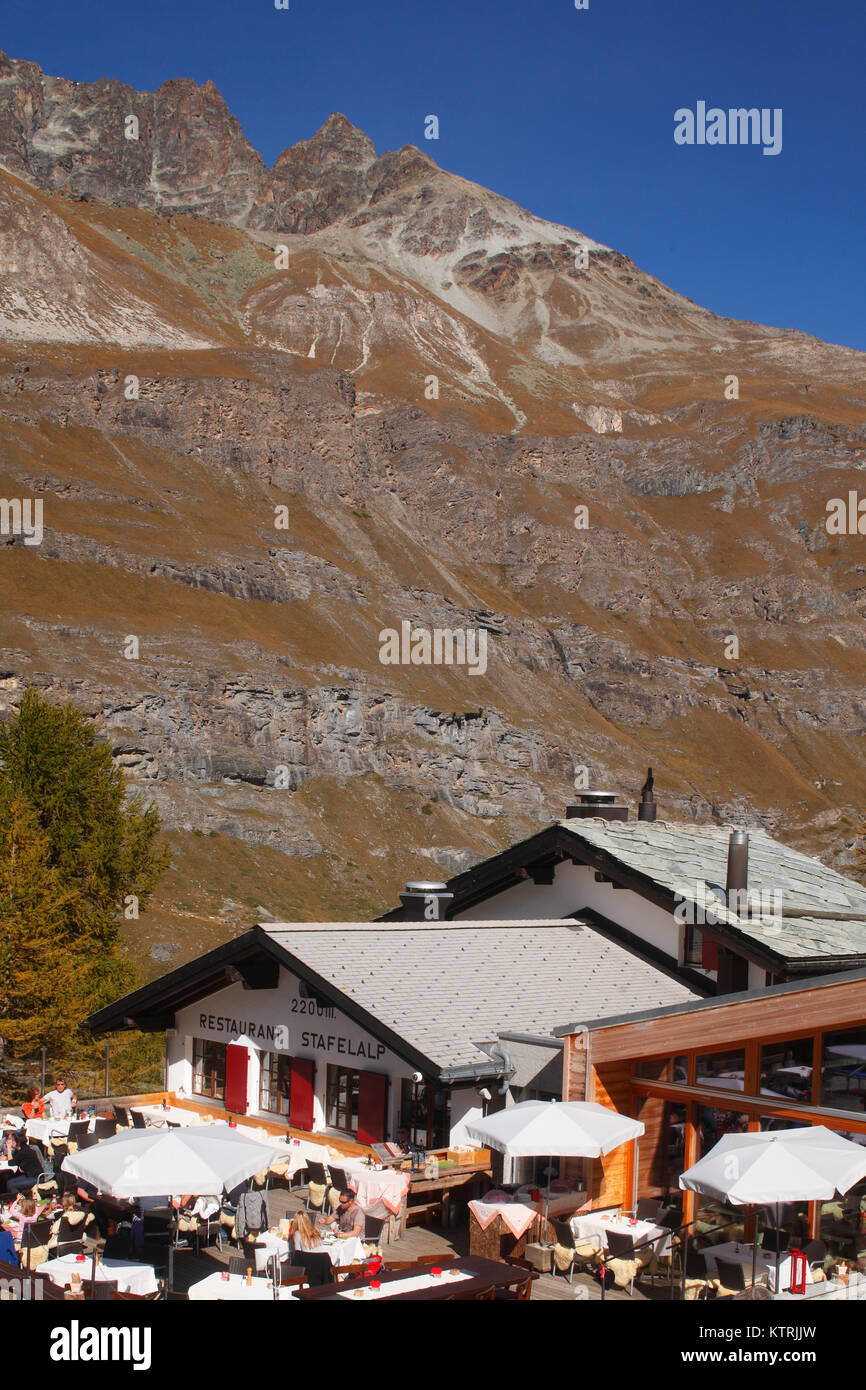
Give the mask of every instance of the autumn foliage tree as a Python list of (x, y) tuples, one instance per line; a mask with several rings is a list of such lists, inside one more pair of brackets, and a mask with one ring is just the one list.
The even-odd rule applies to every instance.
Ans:
[(143, 909), (168, 860), (168, 851), (156, 845), (160, 822), (153, 807), (142, 808), (128, 796), (122, 773), (114, 764), (110, 748), (97, 739), (89, 722), (72, 704), (53, 705), (32, 689), (27, 691), (16, 714), (0, 731), (0, 1031), (9, 1055), (24, 1055), (40, 1043), (50, 1046), (56, 1061), (74, 1054), (78, 1026), (84, 1017), (136, 983), (136, 972), (124, 950), (119, 927), (126, 908)]

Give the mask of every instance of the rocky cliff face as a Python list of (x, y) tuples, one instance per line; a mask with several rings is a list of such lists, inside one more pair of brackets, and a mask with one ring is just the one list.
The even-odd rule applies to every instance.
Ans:
[[(444, 172), (413, 147), (383, 156), (341, 115), (265, 168), (212, 84), (168, 83), (151, 96), (112, 82), (73, 84), (4, 58), (0, 62), (0, 491), (42, 499), (43, 543), (0, 535), (4, 709), (32, 682), (78, 701), (110, 739), (131, 783), (158, 801), (178, 854), (160, 899), (129, 935), (160, 963), (203, 948), (258, 915), (352, 917), (390, 906), (404, 877), (451, 873), (562, 812), (576, 767), (587, 766), (592, 783), (636, 790), (652, 762), (665, 815), (754, 821), (851, 869), (864, 793), (864, 540), (826, 531), (826, 502), (863, 482), (866, 408), (862, 354), (707, 313), (581, 233), (544, 223), (496, 195)], [(382, 665), (379, 633), (406, 620), (418, 626), (486, 632), (488, 668)], [(124, 137), (127, 116), (138, 117), (138, 141)]]

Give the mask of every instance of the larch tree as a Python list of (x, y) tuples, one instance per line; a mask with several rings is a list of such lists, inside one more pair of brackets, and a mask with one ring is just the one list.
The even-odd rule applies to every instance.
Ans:
[(129, 798), (122, 772), (115, 766), (109, 746), (98, 740), (88, 719), (71, 704), (52, 704), (32, 689), (26, 691), (16, 714), (0, 731), (0, 927), (7, 935), (0, 985), (0, 1031), (16, 1051), (53, 1038), (64, 1017), (66, 1038), (70, 1039), (83, 1018), (135, 983), (136, 972), (124, 952), (119, 928), (126, 904), (134, 903), (136, 912), (144, 907), (170, 856), (156, 844), (160, 821), (154, 809)]

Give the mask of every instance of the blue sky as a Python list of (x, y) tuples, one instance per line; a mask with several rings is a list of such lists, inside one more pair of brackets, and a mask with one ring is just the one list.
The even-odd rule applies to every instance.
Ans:
[[(176, 75), (215, 81), (253, 144), (271, 164), (283, 147), (311, 135), (333, 110), (341, 110), (373, 139), (378, 152), (413, 141), (443, 166), (512, 198), (537, 214), (568, 225), (631, 256), (644, 269), (715, 312), (811, 333), (866, 350), (866, 181), (864, 177), (866, 5), (856, 0), (590, 0), (589, 10), (576, 11), (573, 0), (419, 0), (290, 0), (289, 11), (276, 11), (272, 0), (150, 0), (142, 6), (45, 0), (6, 9), (0, 44), (12, 56), (36, 60), (46, 72), (87, 81), (110, 75), (145, 91)], [(678, 146), (673, 141), (674, 111), (703, 101), (715, 107), (783, 108), (783, 149), (775, 158), (752, 146)], [(439, 116), (440, 139), (424, 141), (424, 117)]]

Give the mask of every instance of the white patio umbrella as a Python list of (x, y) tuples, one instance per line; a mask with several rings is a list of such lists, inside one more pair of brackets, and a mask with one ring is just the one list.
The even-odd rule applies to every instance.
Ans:
[[(862, 1147), (822, 1126), (809, 1126), (785, 1131), (769, 1131), (726, 1135), (700, 1160), (680, 1176), (679, 1187), (737, 1205), (775, 1205), (778, 1228), (780, 1204), (800, 1201), (827, 1200), (844, 1193), (866, 1176), (866, 1154)], [(757, 1243), (753, 1242), (752, 1283), (755, 1278)], [(776, 1279), (777, 1287), (780, 1252), (776, 1250)]]
[[(596, 1158), (645, 1133), (644, 1124), (593, 1102), (523, 1101), (505, 1108), (483, 1119), (465, 1125), (469, 1136), (510, 1156), (589, 1157)], [(545, 1234), (549, 1211), (549, 1179), (545, 1202)]]
[(62, 1169), (92, 1184), (105, 1194), (120, 1198), (159, 1196), (175, 1193), (219, 1194), (223, 1188), (231, 1189), (284, 1154), (284, 1149), (247, 1137), (242, 1130), (225, 1125), (210, 1125), (175, 1129), (152, 1128), (127, 1130), (64, 1159)]

